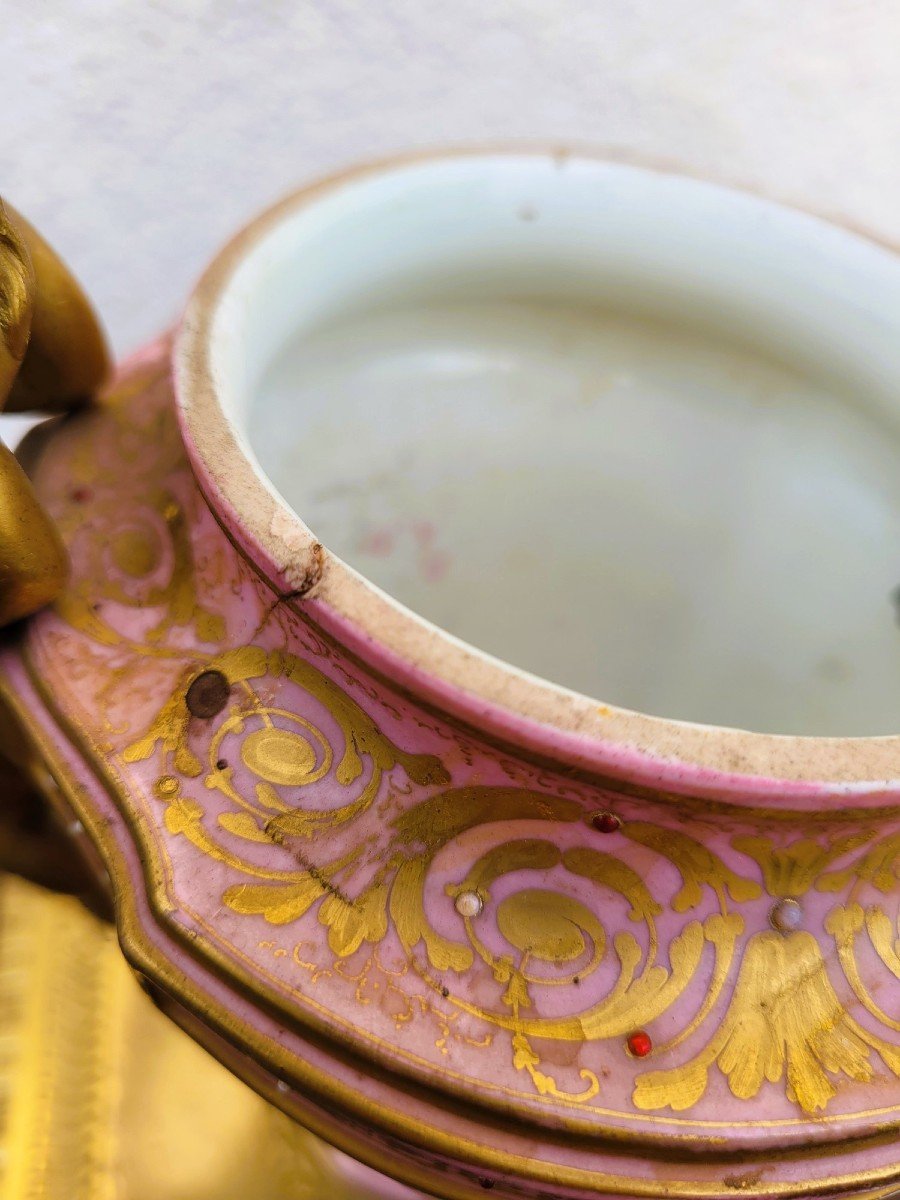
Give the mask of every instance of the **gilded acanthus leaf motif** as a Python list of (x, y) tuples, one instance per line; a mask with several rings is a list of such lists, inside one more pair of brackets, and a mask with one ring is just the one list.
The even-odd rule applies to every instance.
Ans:
[(693, 1034), (712, 1012), (725, 986), (734, 956), (737, 940), (745, 930), (744, 918), (738, 913), (712, 914), (703, 923), (703, 931), (705, 939), (715, 947), (715, 958), (713, 970), (703, 1002), (691, 1021), (680, 1030), (676, 1035), (660, 1046), (659, 1050), (672, 1050)]
[(328, 938), (330, 949), (340, 957), (347, 957), (355, 953), (363, 942), (378, 944), (385, 936), (388, 929), (387, 907), (388, 889), (386, 883), (373, 883), (353, 901), (335, 892), (329, 894), (319, 908), (319, 922), (329, 929)]
[(629, 839), (643, 845), (673, 862), (682, 874), (683, 886), (672, 902), (676, 912), (685, 912), (701, 903), (703, 886), (708, 886), (722, 899), (726, 893), (737, 903), (756, 899), (761, 893), (757, 883), (736, 874), (713, 852), (683, 832), (643, 822), (631, 820), (623, 825), (621, 832)]
[(785, 936), (774, 932), (755, 933), (746, 946), (736, 986), (724, 1020), (710, 1042), (689, 1063), (670, 1070), (650, 1072), (637, 1078), (633, 1099), (636, 1107), (645, 1111), (668, 1107), (680, 1112), (694, 1105), (706, 1089), (708, 1070), (715, 1062), (727, 1078), (734, 1097), (747, 1100), (757, 1095), (764, 1082), (777, 1083), (784, 1079), (788, 1097), (809, 1114), (825, 1108), (837, 1091), (831, 1076), (841, 1073), (860, 1083), (872, 1079), (871, 1050), (875, 1050), (891, 1070), (900, 1073), (900, 1051), (862, 1028), (847, 1014), (828, 977), (820, 946), (811, 933), (800, 931)]
[(197, 777), (201, 772), (203, 765), (188, 745), (187, 734), (190, 717), (184, 698), (192, 677), (199, 672), (189, 670), (183, 673), (173, 694), (161, 709), (146, 735), (131, 743), (123, 752), (123, 758), (126, 763), (138, 762), (150, 758), (157, 746), (161, 745), (164, 751), (172, 755), (173, 765), (178, 772), (189, 777)]
[(836, 892), (842, 890), (853, 879), (865, 881), (882, 893), (887, 893), (897, 888), (900, 883), (900, 832), (878, 840), (858, 861), (842, 869), (824, 873), (817, 879), (816, 889), (823, 892)]
[(866, 923), (871, 941), (880, 959), (896, 978), (900, 981), (900, 937), (898, 937), (898, 924), (893, 924), (887, 914), (878, 906), (873, 906), (866, 911)]
[(269, 845), (271, 844), (271, 840), (260, 827), (258, 821), (247, 812), (239, 813), (224, 813), (219, 815), (217, 819), (220, 826), (228, 832), (243, 839)]
[(799, 839), (785, 846), (776, 846), (771, 838), (752, 836), (739, 836), (732, 838), (732, 847), (755, 860), (761, 869), (769, 895), (780, 897), (802, 897), (815, 882), (826, 866), (844, 854), (866, 843), (873, 836), (867, 831), (840, 836), (825, 844), (813, 839)]
[(425, 859), (409, 858), (398, 867), (390, 896), (390, 914), (402, 945), (407, 954), (412, 955), (419, 943), (424, 943), (429, 962), (436, 971), (450, 970), (461, 973), (469, 969), (473, 961), (473, 951), (464, 944), (453, 942), (436, 932), (427, 918), (423, 901), (423, 893), (429, 865)]
[(307, 912), (313, 904), (327, 893), (323, 883), (311, 875), (307, 875), (296, 883), (271, 885), (239, 884), (228, 888), (223, 895), (223, 900), (233, 911), (244, 914), (257, 914), (263, 916), (267, 922), (277, 925), (284, 925), (296, 920)]
[(648, 1025), (669, 1008), (688, 986), (698, 966), (704, 943), (703, 928), (699, 922), (691, 921), (669, 943), (670, 970), (659, 964), (649, 968), (635, 979), (633, 973), (638, 961), (635, 954), (636, 944), (628, 933), (617, 933), (613, 944), (622, 964), (622, 972), (615, 986), (606, 999), (582, 1017), (584, 1034), (592, 1038), (624, 1035), (634, 1028)]
[(859, 970), (856, 954), (856, 939), (866, 927), (873, 946), (881, 960), (896, 977), (900, 979), (900, 960), (893, 945), (891, 924), (883, 910), (875, 906), (866, 911), (856, 902), (832, 909), (825, 921), (825, 930), (833, 936), (844, 973), (861, 1005), (885, 1027), (900, 1032), (900, 1020), (889, 1015), (877, 1004), (863, 980)]
[(165, 824), (171, 834), (185, 834), (193, 831), (202, 818), (203, 810), (199, 804), (180, 795), (176, 795), (169, 804), (165, 812)]

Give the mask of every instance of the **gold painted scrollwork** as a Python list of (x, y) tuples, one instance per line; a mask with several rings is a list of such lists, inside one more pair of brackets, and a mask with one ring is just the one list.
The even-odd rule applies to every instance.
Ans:
[[(430, 919), (429, 879), (440, 852), (463, 838), (524, 823), (581, 829), (586, 815), (582, 802), (519, 787), (451, 786), (447, 771), (434, 756), (408, 754), (385, 736), (370, 715), (318, 667), (292, 654), (247, 645), (204, 661), (202, 669), (224, 674), (233, 700), (208, 740), (205, 764), (191, 747), (185, 694), (197, 669), (189, 668), (146, 734), (126, 749), (126, 761), (146, 759), (159, 750), (167, 772), (157, 786), (168, 828), (244, 877), (224, 890), (222, 902), (236, 912), (286, 926), (315, 909), (338, 962), (394, 933), (412, 969), (453, 1008), (508, 1036), (513, 1067), (527, 1075), (538, 1094), (585, 1104), (601, 1091), (600, 1073), (583, 1062), (577, 1070), (583, 1088), (565, 1086), (543, 1067), (538, 1046), (548, 1040), (589, 1044), (620, 1038), (657, 1020), (685, 998), (704, 961), (707, 981), (689, 1018), (655, 1053), (672, 1056), (725, 1006), (703, 1047), (679, 1065), (636, 1074), (633, 1101), (638, 1110), (690, 1110), (706, 1092), (710, 1070), (717, 1066), (737, 1099), (754, 1098), (765, 1083), (782, 1085), (788, 1098), (806, 1113), (824, 1109), (836, 1093), (835, 1076), (871, 1081), (875, 1057), (900, 1076), (900, 1049), (849, 1015), (829, 976), (819, 942), (808, 930), (754, 932), (746, 941), (744, 907), (762, 900), (802, 896), (814, 885), (825, 892), (853, 879), (886, 884), (895, 843), (874, 845), (868, 831), (822, 840), (802, 837), (778, 846), (763, 837), (734, 835), (730, 845), (757, 865), (762, 884), (683, 831), (635, 819), (622, 822), (623, 840), (676, 868), (681, 886), (664, 900), (622, 852), (583, 842), (566, 846), (537, 834), (505, 840), (481, 852), (461, 878), (443, 888), (450, 902), (476, 898), (458, 911), (461, 937), (437, 930)], [(414, 785), (433, 792), (391, 818), (388, 842), (371, 858), (365, 837), (323, 864), (306, 863), (301, 845), (318, 834), (352, 824), (376, 802), (395, 767)], [(900, 949), (882, 909), (834, 908), (825, 928), (835, 938), (844, 974), (861, 1003), (887, 1030), (900, 1028), (866, 993), (854, 957), (855, 939), (864, 928), (885, 967), (900, 974)], [(569, 996), (590, 994), (591, 979), (611, 954), (616, 976), (604, 994), (563, 1015), (543, 1015), (536, 996), (564, 985)], [(278, 681), (294, 685), (330, 716), (340, 734), (339, 744), (284, 703), (262, 699)], [(297, 869), (262, 867), (231, 847), (236, 841), (290, 845)], [(203, 780), (231, 804), (211, 827), (202, 804), (184, 795), (179, 777)], [(328, 776), (347, 799), (323, 810), (300, 803), (304, 788)], [(480, 965), (496, 986), (496, 1000), (475, 1002), (465, 985), (450, 983)], [(689, 919), (661, 946), (657, 921), (666, 908), (683, 915), (708, 905), (708, 896), (719, 911)], [(259, 779), (251, 796), (241, 792), (223, 747), (237, 742), (243, 766)], [(612, 903), (634, 928), (608, 933), (601, 915)], [(863, 847), (863, 860), (839, 873), (831, 865)]]
[[(850, 814), (826, 825), (786, 811), (773, 837), (758, 811), (733, 805), (722, 827), (693, 800), (683, 807), (702, 814), (695, 827), (679, 821), (680, 807), (654, 794), (595, 789), (482, 749), (494, 782), (483, 782), (477, 742), (381, 693), (296, 613), (282, 622), (281, 601), (205, 548), (200, 565), (193, 558), (192, 530), (203, 515), (178, 473), (184, 450), (164, 408), (115, 411), (108, 461), (124, 462), (136, 482), (134, 503), (120, 504), (121, 484), (99, 473), (84, 440), (72, 456), (71, 487), (101, 485), (88, 521), (61, 502), (61, 524), (80, 568), (57, 611), (80, 636), (82, 678), (99, 678), (95, 707), (151, 668), (167, 679), (168, 698), (152, 718), (129, 730), (119, 766), (152, 763), (165, 829), (226, 869), (220, 902), (231, 913), (259, 923), (264, 945), (304, 976), (305, 990), (345, 985), (360, 1004), (389, 994), (397, 1022), (436, 1020), (441, 1054), (451, 1038), (502, 1053), (531, 1094), (585, 1106), (601, 1095), (612, 1054), (634, 1080), (632, 1102), (639, 1112), (690, 1111), (708, 1094), (714, 1072), (742, 1102), (776, 1086), (803, 1113), (820, 1113), (832, 1105), (844, 1079), (859, 1084), (900, 1075), (899, 1013), (891, 1000), (900, 972), (900, 936), (889, 902), (900, 886), (900, 833), (873, 830)], [(218, 586), (259, 588), (262, 623), (247, 645), (231, 646), (224, 621), (206, 606)], [(224, 677), (228, 701), (201, 725), (185, 702), (190, 687), (209, 671)], [(769, 923), (774, 903), (797, 905), (810, 895), (832, 907), (816, 927), (780, 930)], [(653, 1052), (648, 1062), (626, 1061), (626, 1037), (641, 1026), (652, 1031)], [(440, 738), (448, 755), (410, 753), (397, 729)], [(612, 837), (591, 823), (601, 794), (618, 814)], [(270, 617), (291, 651), (254, 644)], [(297, 923), (304, 937), (292, 947), (274, 942)], [(154, 610), (136, 639), (133, 611)], [(889, 984), (876, 993), (873, 969)]]

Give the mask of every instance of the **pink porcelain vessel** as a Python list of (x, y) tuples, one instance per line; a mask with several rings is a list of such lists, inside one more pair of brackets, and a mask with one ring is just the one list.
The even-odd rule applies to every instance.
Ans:
[(5, 639), (2, 694), (53, 781), (47, 783), (110, 879), (123, 951), (168, 1013), (258, 1091), (359, 1163), (359, 1195), (511, 1198), (889, 1195), (900, 1185), (900, 737), (892, 729), (898, 633), (889, 599), (894, 509), (891, 410), (900, 376), (900, 260), (888, 249), (817, 219), (707, 184), (588, 157), (515, 152), (425, 157), (356, 171), (290, 197), (227, 246), (201, 281), (176, 332), (127, 361), (94, 407), (43, 429), (27, 454), (34, 483), (67, 544), (73, 571), (62, 600)]

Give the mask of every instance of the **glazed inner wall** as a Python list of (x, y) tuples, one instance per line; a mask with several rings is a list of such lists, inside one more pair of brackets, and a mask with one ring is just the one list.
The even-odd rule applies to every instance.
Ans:
[(491, 654), (606, 702), (670, 717), (784, 733), (858, 735), (894, 732), (900, 724), (900, 634), (891, 593), (900, 581), (900, 461), (895, 401), (900, 383), (900, 269), (890, 252), (816, 220), (698, 182), (602, 163), (525, 156), (425, 163), (351, 183), (294, 212), (242, 261), (219, 308), (216, 373), (222, 401), (263, 472), (328, 548), (411, 609)]

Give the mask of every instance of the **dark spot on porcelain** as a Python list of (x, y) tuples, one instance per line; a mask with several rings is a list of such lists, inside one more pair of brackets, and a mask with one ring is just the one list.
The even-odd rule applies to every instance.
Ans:
[(219, 714), (226, 706), (230, 692), (230, 685), (226, 677), (220, 671), (210, 670), (202, 673), (190, 684), (185, 699), (188, 710), (192, 715), (201, 719), (209, 719)]

